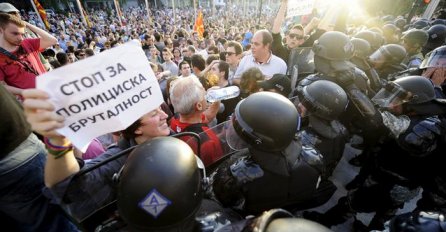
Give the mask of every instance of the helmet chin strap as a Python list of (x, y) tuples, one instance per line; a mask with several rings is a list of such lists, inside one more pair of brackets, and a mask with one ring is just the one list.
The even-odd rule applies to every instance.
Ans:
[(203, 178), (201, 179), (203, 179), (203, 183), (205, 186), (209, 183), (209, 179), (206, 175), (206, 171), (205, 166), (202, 160), (196, 155), (195, 155), (197, 163), (198, 168), (202, 171)]

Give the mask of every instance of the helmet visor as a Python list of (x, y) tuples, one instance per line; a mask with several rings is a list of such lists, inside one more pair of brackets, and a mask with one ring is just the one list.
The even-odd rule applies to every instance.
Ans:
[(400, 86), (392, 82), (388, 82), (386, 86), (381, 89), (371, 100), (377, 105), (382, 108), (390, 108), (391, 106), (400, 105), (408, 101), (409, 97), (410, 97), (410, 93), (406, 91)]
[(388, 52), (383, 48), (381, 48), (377, 50), (371, 55), (370, 55), (369, 59), (374, 63), (382, 63), (386, 62), (389, 56)]
[(423, 61), (423, 62), (420, 66), (420, 68), (436, 68), (441, 67), (445, 68), (446, 66), (446, 47), (443, 48), (445, 49), (440, 49), (434, 50), (429, 56), (428, 54), (428, 58)]
[(245, 142), (237, 133), (234, 127), (238, 125), (234, 125), (235, 117), (233, 114), (231, 117), (231, 120), (226, 121), (225, 124), (226, 140), (229, 147), (234, 150), (238, 151), (248, 148), (248, 143)]

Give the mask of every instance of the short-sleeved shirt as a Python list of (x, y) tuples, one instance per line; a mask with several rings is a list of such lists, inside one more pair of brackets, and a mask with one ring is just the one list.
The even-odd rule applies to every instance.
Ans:
[(287, 66), (285, 62), (283, 60), (276, 56), (272, 54), (271, 55), (267, 62), (263, 63), (262, 64), (256, 61), (252, 54), (249, 54), (242, 58), (236, 72), (234, 76), (234, 79), (240, 79), (243, 73), (250, 68), (255, 67), (259, 68), (263, 74), (264, 74), (266, 79), (270, 79), (274, 74), (283, 74), (285, 75), (287, 70)]
[(171, 76), (177, 76), (179, 72), (179, 69), (177, 65), (172, 61), (173, 62), (166, 63), (168, 62), (164, 62), (162, 65), (162, 66), (164, 70), (165, 71), (169, 70), (171, 72)]
[(39, 55), (40, 38), (36, 38), (32, 39), (27, 39), (23, 40), (21, 44), (17, 50), (11, 53), (15, 55), (21, 62), (13, 60), (5, 55), (1, 54), (0, 57), (0, 81), (4, 81), (7, 85), (23, 89), (35, 88), (35, 82), (36, 76), (42, 74), (46, 72), (45, 66), (41, 63)]

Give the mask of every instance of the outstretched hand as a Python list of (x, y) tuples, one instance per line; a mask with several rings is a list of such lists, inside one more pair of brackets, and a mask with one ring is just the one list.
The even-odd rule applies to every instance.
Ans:
[(48, 94), (42, 90), (34, 89), (28, 89), (23, 91), (24, 100), (23, 104), (26, 117), (31, 126), (34, 131), (50, 139), (57, 139), (64, 140), (63, 136), (57, 133), (56, 129), (62, 128), (64, 125), (64, 117), (57, 114), (53, 105), (50, 103)]

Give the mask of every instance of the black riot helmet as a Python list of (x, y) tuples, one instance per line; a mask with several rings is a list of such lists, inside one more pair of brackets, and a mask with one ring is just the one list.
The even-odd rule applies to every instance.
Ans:
[(351, 41), (352, 42), (354, 46), (355, 52), (354, 51), (355, 56), (362, 58), (366, 58), (370, 55), (372, 51), (369, 42), (363, 39), (357, 38), (352, 38)]
[(118, 192), (117, 203), (120, 215), (128, 224), (131, 229), (137, 231), (162, 231), (176, 228), (180, 228), (184, 231), (195, 223), (194, 218), (196, 211), (200, 208), (202, 197), (201, 192), (202, 186), (201, 182), (202, 178), (197, 165), (197, 160), (193, 151), (186, 143), (181, 140), (170, 137), (164, 137), (160, 138), (155, 138), (140, 145), (133, 150), (119, 175)]
[(407, 54), (407, 53), (404, 47), (400, 45), (396, 44), (388, 44), (382, 46), (369, 57), (371, 62), (378, 63), (384, 63), (388, 65), (394, 65), (399, 64), (403, 61)]
[(445, 25), (437, 24), (439, 25), (434, 25), (430, 27), (427, 31), (428, 35), (429, 35), (427, 45), (426, 43), (426, 47), (431, 48), (431, 50), (437, 47), (445, 44), (446, 36), (446, 25)]
[(348, 61), (353, 57), (354, 53), (354, 47), (348, 36), (341, 32), (334, 31), (330, 31), (324, 33), (319, 39), (315, 41), (312, 48), (314, 55), (315, 69), (319, 72), (327, 74), (337, 71), (342, 71), (347, 70), (355, 66)]
[(443, 214), (430, 212), (425, 212), (421, 211), (421, 212), (415, 211), (417, 212), (411, 212), (399, 215), (394, 217), (389, 223), (389, 231), (392, 232), (444, 232), (446, 227), (445, 217)]
[(446, 25), (446, 20), (442, 19), (436, 19), (432, 21), (431, 23), (432, 27), (434, 25), (443, 24), (441, 25)]
[(446, 67), (446, 45), (437, 48), (427, 55), (427, 57), (422, 63), (420, 66), (420, 68), (433, 68)]
[(435, 99), (435, 95), (434, 88), (432, 82), (428, 79), (424, 77), (420, 76), (409, 76), (403, 77), (398, 79), (392, 82), (402, 87), (406, 91), (410, 93), (410, 97), (408, 103), (411, 104), (416, 104), (425, 103), (431, 101)]
[(405, 32), (402, 38), (404, 41), (406, 43), (412, 47), (420, 47), (424, 46), (427, 42), (429, 36), (427, 32), (423, 30), (419, 29), (412, 29), (406, 32)]
[(420, 19), (416, 21), (413, 24), (412, 23), (410, 27), (413, 28), (418, 29), (422, 29), (427, 27), (430, 26), (428, 21), (425, 19)]
[(385, 108), (391, 105), (396, 105), (403, 104), (405, 111), (414, 112), (420, 115), (435, 115), (444, 114), (445, 112), (446, 101), (443, 99), (437, 99), (435, 93), (433, 83), (428, 79), (422, 76), (406, 76), (398, 79), (392, 82), (390, 82), (377, 93), (372, 99), (373, 102), (379, 106)]
[(304, 232), (330, 232), (331, 230), (315, 222), (301, 218), (294, 218), (292, 214), (285, 210), (281, 209), (272, 209), (268, 211), (265, 211), (262, 215), (255, 219), (252, 224), (248, 226), (249, 229), (245, 231), (268, 232), (291, 232), (295, 231)]
[(238, 135), (242, 140), (249, 144), (253, 148), (265, 151), (281, 151), (287, 147), (292, 141), (300, 123), (300, 118), (296, 108), (290, 100), (279, 94), (271, 92), (259, 92), (251, 95), (237, 104), (232, 119), (232, 127), (229, 127), (234, 130), (236, 135), (228, 137), (228, 143)]
[(381, 36), (374, 32), (369, 30), (365, 30), (357, 33), (352, 37), (357, 38), (359, 38), (368, 41), (373, 51), (377, 50), (382, 44), (383, 40), (382, 40)]
[(406, 25), (406, 19), (402, 18), (397, 18), (398, 19), (395, 19), (394, 23), (402, 32), (403, 30)]
[(338, 85), (333, 82), (324, 80), (318, 80), (308, 85), (303, 87), (299, 92), (299, 98), (301, 102), (309, 112), (312, 115), (328, 120), (332, 120), (337, 119), (340, 114), (344, 112), (346, 108), (348, 103), (348, 99), (347, 95), (343, 89)]

